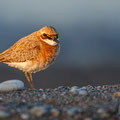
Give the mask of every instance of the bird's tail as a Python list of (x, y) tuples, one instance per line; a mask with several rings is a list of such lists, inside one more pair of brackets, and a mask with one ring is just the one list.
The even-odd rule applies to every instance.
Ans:
[(7, 62), (7, 57), (8, 59), (7, 54), (7, 50), (1, 53), (0, 54), (0, 62)]

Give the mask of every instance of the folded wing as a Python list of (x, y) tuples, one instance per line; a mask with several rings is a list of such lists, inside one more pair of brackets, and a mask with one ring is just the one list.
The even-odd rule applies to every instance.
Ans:
[(35, 59), (37, 57), (40, 52), (40, 45), (38, 41), (37, 40), (25, 39), (21, 39), (17, 42), (11, 47), (2, 53), (0, 55), (0, 62), (23, 62)]

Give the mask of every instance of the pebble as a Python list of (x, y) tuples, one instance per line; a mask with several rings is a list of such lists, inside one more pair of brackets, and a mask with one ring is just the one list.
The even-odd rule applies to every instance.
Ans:
[(120, 97), (120, 92), (115, 92), (113, 96), (116, 98)]
[(83, 120), (92, 120), (92, 119), (88, 117)]
[(46, 94), (43, 94), (42, 97), (44, 99), (46, 99), (47, 98)]
[(67, 114), (70, 116), (73, 116), (74, 115), (79, 111), (77, 107), (72, 107), (74, 108), (71, 108), (67, 110)]
[(58, 117), (60, 113), (60, 111), (58, 109), (54, 108), (53, 107), (50, 111), (52, 116), (54, 117)]
[(23, 120), (28, 120), (30, 118), (29, 114), (23, 113), (20, 115)]
[(40, 88), (39, 91), (41, 92), (45, 91), (44, 90)]
[(13, 91), (20, 90), (24, 89), (24, 83), (22, 81), (18, 80), (10, 80), (0, 83), (0, 92), (8, 92)]
[(101, 114), (106, 112), (105, 111), (105, 110), (101, 108), (100, 107), (97, 111), (97, 113)]
[(100, 116), (101, 119), (104, 119), (107, 118), (105, 119), (109, 118), (110, 115), (107, 113), (102, 113)]
[(41, 106), (36, 106), (30, 109), (30, 113), (36, 117), (40, 117), (44, 115), (47, 111), (45, 107)]
[(71, 86), (70, 92), (73, 94), (85, 95), (89, 95), (88, 94), (86, 87), (84, 87), (78, 88), (77, 86), (73, 86), (72, 88)]
[(4, 101), (3, 100), (2, 96), (1, 98), (0, 96), (0, 102)]
[(0, 118), (7, 118), (11, 115), (9, 113), (2, 111), (0, 111)]
[(78, 89), (80, 87), (76, 86), (72, 86), (74, 87), (71, 87), (71, 89)]
[(88, 95), (88, 92), (85, 90), (79, 90), (79, 95)]

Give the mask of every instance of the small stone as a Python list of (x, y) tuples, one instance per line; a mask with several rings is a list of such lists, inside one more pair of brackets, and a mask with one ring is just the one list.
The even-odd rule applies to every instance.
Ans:
[(7, 118), (11, 115), (9, 113), (2, 111), (0, 111), (0, 118)]
[(103, 113), (99, 116), (103, 119), (103, 118), (106, 119), (104, 118), (109, 118), (110, 115), (107, 113)]
[(46, 109), (44, 107), (40, 106), (37, 106), (33, 107), (31, 110), (30, 108), (30, 113), (35, 116), (38, 117), (40, 117), (46, 113)]
[(20, 90), (24, 89), (24, 83), (22, 81), (18, 80), (10, 80), (0, 83), (0, 92), (8, 92), (13, 91)]
[(73, 87), (71, 87), (70, 92), (73, 94), (85, 95), (89, 94), (88, 93), (86, 89), (86, 87), (79, 88), (75, 86)]
[(78, 94), (78, 93), (77, 89), (79, 88), (73, 87), (70, 89), (70, 92), (73, 94)]
[(97, 86), (96, 88), (97, 90), (101, 90), (101, 86)]
[(24, 99), (21, 100), (22, 103), (26, 103), (26, 100)]
[(101, 114), (106, 112), (105, 111), (105, 110), (101, 108), (97, 110), (97, 113)]
[(87, 90), (87, 87), (84, 86), (84, 87), (79, 88), (82, 90)]
[(47, 98), (46, 94), (43, 94), (42, 97), (44, 99), (46, 99)]
[(41, 92), (45, 91), (44, 90), (40, 88), (39, 91)]
[(2, 96), (1, 98), (0, 96), (0, 102), (4, 101), (3, 100)]
[(78, 91), (79, 95), (88, 95), (88, 92), (85, 90), (80, 90)]
[(21, 113), (21, 118), (24, 120), (28, 120), (30, 118), (29, 114), (23, 113), (22, 115)]
[(52, 111), (50, 111), (53, 117), (58, 117), (60, 113), (59, 110), (58, 110), (54, 108), (52, 109), (50, 110)]
[(115, 92), (113, 96), (116, 98), (120, 97), (120, 92)]
[(67, 113), (69, 116), (73, 116), (78, 112), (78, 108), (76, 107), (74, 107), (72, 108), (68, 110), (67, 109)]
[(83, 120), (92, 120), (92, 119), (88, 117)]
[(72, 86), (71, 89), (78, 89), (78, 86)]

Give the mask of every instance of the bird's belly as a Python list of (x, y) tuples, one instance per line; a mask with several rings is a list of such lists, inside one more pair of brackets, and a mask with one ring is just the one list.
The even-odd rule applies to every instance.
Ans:
[(42, 60), (35, 62), (31, 61), (23, 62), (17, 62), (5, 63), (12, 67), (17, 68), (20, 70), (24, 71), (25, 72), (34, 73), (45, 69), (55, 60), (53, 59), (49, 59), (48, 61), (44, 62)]

